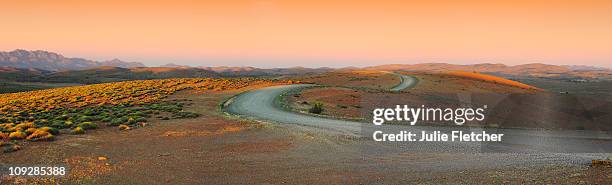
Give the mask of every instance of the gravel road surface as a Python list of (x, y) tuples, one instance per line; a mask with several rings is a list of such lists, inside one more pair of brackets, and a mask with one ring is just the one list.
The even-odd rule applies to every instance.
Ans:
[[(313, 130), (328, 135), (333, 135), (357, 138), (352, 146), (358, 149), (363, 158), (386, 156), (405, 153), (428, 153), (433, 155), (454, 154), (470, 154), (469, 157), (459, 159), (441, 157), (435, 165), (428, 163), (419, 163), (423, 169), (449, 168), (466, 169), (478, 168), (521, 167), (536, 165), (560, 164), (569, 165), (586, 165), (593, 159), (602, 159), (612, 151), (612, 135), (606, 132), (584, 131), (557, 131), (514, 129), (491, 129), (456, 127), (418, 126), (390, 125), (377, 126), (371, 123), (365, 123), (316, 117), (299, 113), (284, 110), (275, 102), (286, 91), (315, 86), (305, 84), (268, 87), (244, 93), (232, 99), (226, 103), (226, 111), (244, 118), (270, 122), (288, 126), (293, 126), (297, 129)], [(402, 130), (416, 133), (420, 136), (421, 131), (431, 132), (436, 131), (449, 134), (453, 131), (475, 132), (500, 133), (504, 134), (504, 142), (377, 142), (372, 139), (372, 133), (379, 130), (388, 133), (397, 133)], [(392, 89), (396, 91), (411, 87), (418, 81), (414, 77), (402, 76), (402, 83)], [(420, 161), (412, 161), (411, 164)]]

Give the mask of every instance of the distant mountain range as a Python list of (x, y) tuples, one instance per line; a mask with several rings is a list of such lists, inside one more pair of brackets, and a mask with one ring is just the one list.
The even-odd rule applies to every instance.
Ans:
[(108, 61), (102, 61), (102, 62), (79, 58), (68, 58), (56, 53), (41, 50), (31, 51), (18, 49), (10, 52), (0, 52), (0, 67), (10, 67), (26, 69), (34, 68), (39, 70), (54, 71), (79, 70), (103, 66), (110, 66), (126, 68), (139, 67), (146, 67), (142, 63), (134, 62), (127, 62), (116, 59)]
[(13, 78), (10, 80), (24, 80), (35, 77), (52, 81), (70, 81), (70, 79), (81, 78), (87, 79), (88, 84), (100, 82), (94, 78), (100, 78), (104, 81), (113, 81), (129, 79), (142, 79), (176, 77), (229, 77), (252, 76), (295, 75), (313, 74), (343, 70), (356, 70), (360, 69), (394, 71), (427, 71), (432, 72), (455, 71), (461, 71), (487, 73), (505, 77), (534, 77), (557, 78), (589, 78), (612, 79), (612, 70), (606, 68), (578, 65), (553, 65), (537, 63), (511, 66), (500, 64), (485, 63), (481, 64), (465, 65), (442, 63), (398, 64), (389, 64), (359, 68), (355, 67), (339, 68), (312, 68), (298, 67), (265, 69), (247, 66), (241, 67), (233, 67), (227, 66), (211, 67), (203, 66), (195, 67), (173, 64), (167, 64), (160, 67), (145, 67), (142, 63), (132, 62), (125, 62), (117, 59), (101, 62), (79, 58), (68, 58), (56, 53), (38, 50), (37, 51), (16, 50), (9, 52), (0, 52), (0, 79)]
[(462, 65), (443, 63), (423, 63), (419, 64), (390, 64), (366, 67), (362, 68), (353, 67), (341, 68), (307, 68), (301, 67), (265, 69), (250, 67), (229, 67), (225, 66), (217, 67), (194, 67), (171, 64), (165, 65), (165, 67), (186, 69), (184, 68), (195, 68), (213, 71), (223, 76), (246, 76), (269, 75), (294, 75), (320, 73), (333, 71), (350, 70), (371, 70), (394, 71), (417, 71), (434, 72), (457, 71), (461, 71), (485, 73), (506, 77), (532, 77), (555, 78), (595, 78), (612, 79), (612, 70), (606, 68), (580, 65), (555, 65), (536, 63), (511, 66), (500, 64), (494, 64), (488, 63), (468, 65)]
[(565, 73), (571, 71), (571, 69), (567, 67), (537, 63), (512, 66), (508, 66), (503, 64), (493, 64), (489, 63), (468, 65), (462, 65), (442, 63), (422, 63), (420, 64), (391, 64), (368, 67), (364, 69), (379, 70), (403, 70), (426, 71), (449, 71), (490, 72), (497, 73), (514, 74), (519, 75), (519, 74), (542, 73)]
[(266, 69), (258, 68), (247, 66), (238, 67), (234, 66), (222, 66), (212, 67), (202, 66), (194, 67), (170, 63), (159, 67), (174, 68), (179, 69), (194, 68), (201, 69), (215, 72), (222, 76), (249, 76), (272, 75), (292, 75), (313, 74), (334, 71), (339, 69), (321, 67), (323, 68), (310, 68), (300, 67), (280, 68), (276, 68)]

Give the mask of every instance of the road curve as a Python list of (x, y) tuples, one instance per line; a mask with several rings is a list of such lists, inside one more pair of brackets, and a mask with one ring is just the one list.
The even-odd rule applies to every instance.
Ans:
[[(371, 151), (383, 151), (389, 153), (399, 153), (409, 151), (421, 152), (472, 153), (529, 153), (527, 154), (501, 154), (507, 161), (499, 161), (500, 155), (481, 155), (478, 162), (485, 166), (496, 165), (516, 165), (562, 163), (581, 164), (587, 163), (592, 159), (603, 157), (612, 150), (612, 135), (606, 132), (582, 131), (550, 131), (515, 129), (487, 129), (486, 132), (503, 133), (506, 137), (504, 142), (401, 142), (401, 148), (397, 143), (375, 142), (371, 140), (363, 142), (367, 148), (377, 148)], [(376, 126), (372, 124), (316, 117), (284, 110), (276, 103), (277, 99), (287, 91), (314, 86), (306, 84), (275, 86), (251, 91), (242, 94), (229, 100), (225, 105), (225, 111), (249, 119), (260, 120), (284, 124), (292, 124), (315, 128), (324, 132), (370, 138), (374, 130), (383, 130), (386, 134), (401, 131), (419, 132), (424, 131), (428, 132), (437, 131), (448, 133), (457, 130), (480, 132), (484, 129), (464, 127), (405, 126), (397, 125), (390, 125)], [(402, 79), (402, 83), (395, 87), (412, 87), (417, 80), (409, 77)], [(596, 145), (591, 141), (597, 141)]]
[(283, 93), (293, 89), (304, 88), (314, 85), (299, 84), (301, 85), (289, 85), (269, 87), (244, 93), (232, 99), (226, 109), (230, 113), (248, 117), (252, 119), (269, 121), (283, 123), (295, 124), (320, 128), (342, 132), (358, 134), (362, 123), (316, 117), (284, 110), (278, 107), (275, 102), (276, 98), (282, 95)]
[(418, 83), (418, 79), (412, 76), (405, 75), (394, 73), (395, 74), (399, 76), (401, 81), (400, 82), (399, 84), (389, 90), (393, 91), (400, 91), (405, 89), (414, 87)]
[[(297, 85), (290, 85), (270, 87), (248, 92), (232, 99), (226, 110), (231, 113), (248, 117), (252, 119), (284, 123), (290, 123), (299, 125), (315, 127), (353, 135), (358, 135), (361, 130), (362, 123), (356, 122), (316, 117), (284, 110), (278, 107), (275, 103), (276, 98), (282, 95), (283, 93), (293, 89), (305, 88), (314, 86), (315, 85), (303, 84)], [(401, 82), (389, 90), (398, 91), (415, 86), (418, 81), (415, 77), (405, 75), (397, 74), (401, 79)]]

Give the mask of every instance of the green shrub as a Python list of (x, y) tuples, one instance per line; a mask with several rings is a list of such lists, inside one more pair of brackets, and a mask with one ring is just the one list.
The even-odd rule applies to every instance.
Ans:
[(83, 114), (87, 116), (93, 116), (98, 114), (93, 110), (89, 109), (88, 109), (84, 111), (83, 110)]
[(92, 122), (85, 122), (78, 124), (77, 127), (81, 127), (83, 129), (87, 130), (92, 129), (96, 129), (98, 127), (97, 124), (96, 124)]
[(309, 110), (310, 113), (316, 114), (320, 114), (322, 113), (324, 109), (323, 108), (323, 104), (319, 102), (315, 102), (311, 108)]
[(178, 118), (195, 118), (199, 116), (199, 114), (191, 112), (177, 112), (173, 114), (173, 117)]
[(101, 118), (100, 121), (105, 122), (111, 122), (112, 120), (112, 118), (107, 116), (105, 116)]
[(129, 119), (128, 117), (127, 124), (132, 125), (137, 123), (136, 119), (135, 119), (131, 117)]
[(44, 119), (39, 119), (41, 120), (36, 120), (33, 122), (37, 125), (48, 125), (48, 123), (49, 125), (48, 120)]
[(139, 117), (135, 118), (135, 120), (137, 123), (140, 122), (147, 122), (146, 118), (142, 117)]
[(79, 119), (79, 121), (86, 122), (90, 121), (94, 121), (95, 119), (94, 117), (88, 116), (81, 116)]
[(71, 132), (71, 134), (75, 135), (84, 134), (85, 132), (85, 130), (84, 129), (80, 127), (78, 127), (74, 128)]
[(131, 113), (130, 116), (135, 116), (136, 118), (136, 116), (140, 117), (144, 117), (146, 114), (144, 112), (138, 111), (137, 112)]
[(42, 127), (37, 129), (40, 130), (48, 132), (55, 135), (59, 134), (59, 129), (51, 127)]
[(64, 124), (66, 128), (71, 127), (75, 124), (71, 121), (65, 121)]
[(65, 124), (64, 125), (64, 121), (56, 120), (57, 121), (53, 121), (53, 124), (52, 122), (51, 127), (62, 129), (63, 128), (67, 128)]
[(119, 125), (124, 123), (125, 121), (121, 118), (115, 118), (114, 120), (113, 118), (110, 124), (112, 126), (119, 126)]

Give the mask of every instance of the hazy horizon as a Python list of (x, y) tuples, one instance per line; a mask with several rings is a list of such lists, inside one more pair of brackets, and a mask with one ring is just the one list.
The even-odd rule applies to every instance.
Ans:
[[(97, 59), (95, 58), (79, 56), (71, 56), (65, 55), (59, 52), (40, 49), (29, 49), (17, 48), (19, 49), (7, 50), (0, 50), (0, 52), (8, 52), (17, 50), (36, 51), (40, 50), (41, 51), (56, 53), (68, 58), (79, 58), (97, 61), (99, 62), (117, 59), (127, 62), (138, 62), (143, 64), (147, 67), (158, 67), (171, 64), (176, 65), (194, 67), (245, 67), (268, 68), (288, 68), (295, 67), (318, 68), (346, 68), (355, 67), (359, 68), (383, 65), (393, 65), (397, 64), (404, 65), (409, 65), (431, 63), (445, 64), (464, 65), (487, 64), (502, 64), (508, 66), (512, 66), (537, 63), (544, 64), (564, 66), (586, 66), (612, 69), (612, 67), (586, 64), (560, 64), (540, 62), (536, 61), (532, 62), (514, 63), (510, 64), (502, 62), (484, 61), (486, 62), (473, 62), (469, 61), (465, 62), (431, 61), (423, 62), (413, 62), (409, 61), (401, 62), (393, 62), (373, 61), (370, 63), (365, 63), (362, 65), (342, 65), (345, 63), (334, 63), (335, 65), (320, 65), (316, 66), (312, 65), (292, 65), (289, 63), (285, 63), (286, 65), (262, 66), (255, 62), (254, 65), (233, 65), (235, 64), (239, 64), (243, 62), (249, 62), (249, 60), (245, 60), (241, 62), (235, 61), (228, 63), (217, 65), (207, 65), (207, 62), (196, 63), (167, 62), (163, 62), (151, 64), (150, 62), (132, 61), (114, 57)], [(266, 61), (258, 61), (262, 63)]]
[(306, 67), (359, 67), (385, 64), (444, 63), (460, 64), (495, 63), (514, 65), (529, 63), (541, 63), (557, 65), (585, 65), (612, 68), (612, 1), (344, 1), (340, 0), (324, 1), (277, 1), (273, 0), (203, 1), (194, 2), (182, 1), (130, 1), (24, 1), (5, 2), (0, 8), (0, 20), (5, 25), (1, 34), (0, 51), (11, 51), (15, 49), (42, 50), (56, 52), (68, 57), (76, 57), (102, 61), (117, 58), (125, 61), (140, 62), (148, 66), (157, 66), (169, 63), (194, 66), (250, 66), (264, 68), (301, 66)]

